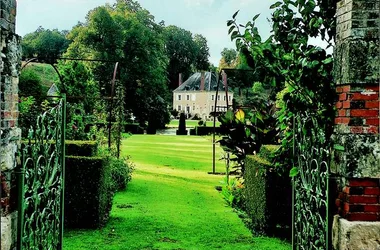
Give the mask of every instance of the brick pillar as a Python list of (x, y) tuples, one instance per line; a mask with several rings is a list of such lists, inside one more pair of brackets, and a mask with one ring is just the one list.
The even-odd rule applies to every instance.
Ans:
[(331, 171), (336, 176), (337, 192), (336, 203), (339, 215), (334, 218), (333, 241), (335, 249), (380, 249), (380, 222), (380, 167), (379, 106), (380, 54), (379, 33), (380, 23), (380, 0), (342, 0), (337, 3), (337, 29), (334, 72), (336, 85), (337, 99), (336, 105), (337, 111), (335, 120), (334, 139), (335, 144), (342, 145), (344, 150), (334, 150)]
[(0, 126), (0, 161), (1, 173), (0, 177), (1, 181), (1, 250), (15, 249), (17, 231), (16, 227), (17, 223), (17, 213), (16, 209), (17, 199), (17, 190), (15, 186), (15, 180), (14, 169), (16, 166), (16, 154), (20, 139), (20, 130), (17, 126), (18, 110), (18, 81), (21, 56), (20, 39), (15, 33), (16, 0), (1, 0), (0, 11), (0, 111), (1, 115)]

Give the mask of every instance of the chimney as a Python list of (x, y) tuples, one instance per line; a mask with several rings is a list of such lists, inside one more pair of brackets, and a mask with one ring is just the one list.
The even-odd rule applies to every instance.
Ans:
[(182, 73), (179, 73), (179, 85), (177, 86), (181, 86), (183, 82), (182, 81)]
[(222, 77), (223, 85), (226, 89), (227, 87), (227, 75), (223, 69), (222, 73)]
[(201, 72), (201, 80), (200, 87), (200, 91), (204, 91), (205, 85), (205, 72)]

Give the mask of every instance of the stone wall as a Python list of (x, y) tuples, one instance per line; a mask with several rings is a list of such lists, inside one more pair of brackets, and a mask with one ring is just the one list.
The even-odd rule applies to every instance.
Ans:
[(1, 250), (15, 249), (16, 240), (17, 210), (16, 212), (17, 198), (17, 190), (15, 186), (15, 179), (14, 170), (16, 166), (16, 155), (17, 149), (20, 139), (20, 130), (17, 126), (18, 110), (18, 81), (21, 57), (20, 39), (15, 33), (16, 0), (1, 0), (0, 11), (0, 111), (1, 115), (0, 126), (0, 142), (1, 192)]

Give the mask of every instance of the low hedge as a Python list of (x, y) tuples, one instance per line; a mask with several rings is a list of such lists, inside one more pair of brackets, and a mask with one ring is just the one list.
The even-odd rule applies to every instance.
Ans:
[(109, 167), (108, 167), (105, 159), (97, 157), (90, 157), (68, 156), (66, 158), (65, 198), (65, 226), (69, 228), (98, 228), (103, 226), (108, 220), (112, 205), (112, 201), (114, 193), (114, 187), (111, 178), (111, 172)]
[(144, 134), (144, 129), (138, 124), (124, 124), (124, 132), (127, 133), (127, 132), (133, 134)]
[[(196, 135), (201, 136), (212, 134), (214, 131), (214, 127), (208, 126), (197, 126), (195, 127)], [(215, 127), (215, 133), (218, 134), (223, 134), (223, 128), (219, 127)]]
[(67, 140), (65, 143), (66, 151), (66, 155), (71, 156), (82, 156), (89, 157), (94, 156), (97, 154), (98, 148), (98, 143), (95, 141), (72, 141)]
[(279, 176), (275, 171), (271, 163), (271, 157), (274, 151), (278, 149), (278, 146), (272, 145), (266, 145), (261, 148), (259, 155), (247, 156), (245, 163), (244, 184), (243, 196), (245, 209), (251, 220), (251, 229), (258, 234), (265, 234), (270, 235), (276, 232), (278, 224), (282, 228), (287, 228), (288, 230), (291, 225), (291, 189), (291, 179), (287, 176)]

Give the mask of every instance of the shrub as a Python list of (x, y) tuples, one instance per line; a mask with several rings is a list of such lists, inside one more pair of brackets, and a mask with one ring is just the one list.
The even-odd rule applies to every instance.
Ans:
[(98, 228), (104, 226), (108, 219), (112, 206), (112, 201), (114, 193), (114, 186), (112, 183), (111, 169), (107, 166), (105, 158), (93, 157), (67, 156), (66, 159), (65, 197), (65, 226), (72, 228)]
[(95, 141), (73, 141), (67, 140), (66, 142), (65, 140), (66, 151), (66, 155), (73, 156), (84, 156), (88, 157), (96, 155), (98, 150), (98, 143)]
[(134, 167), (132, 163), (128, 161), (129, 158), (118, 158), (110, 156), (109, 158), (108, 156), (108, 166), (110, 169), (114, 188), (118, 191), (125, 190), (127, 186), (127, 184), (131, 181), (132, 177), (132, 174)]
[(258, 155), (251, 156), (247, 156), (245, 161), (244, 184), (245, 187), (243, 193), (245, 209), (251, 220), (251, 229), (258, 234), (274, 234), (278, 225), (283, 228), (290, 227), (291, 223), (291, 184), (289, 176), (280, 176), (274, 169), (271, 159), (278, 146), (272, 145), (263, 145)]

